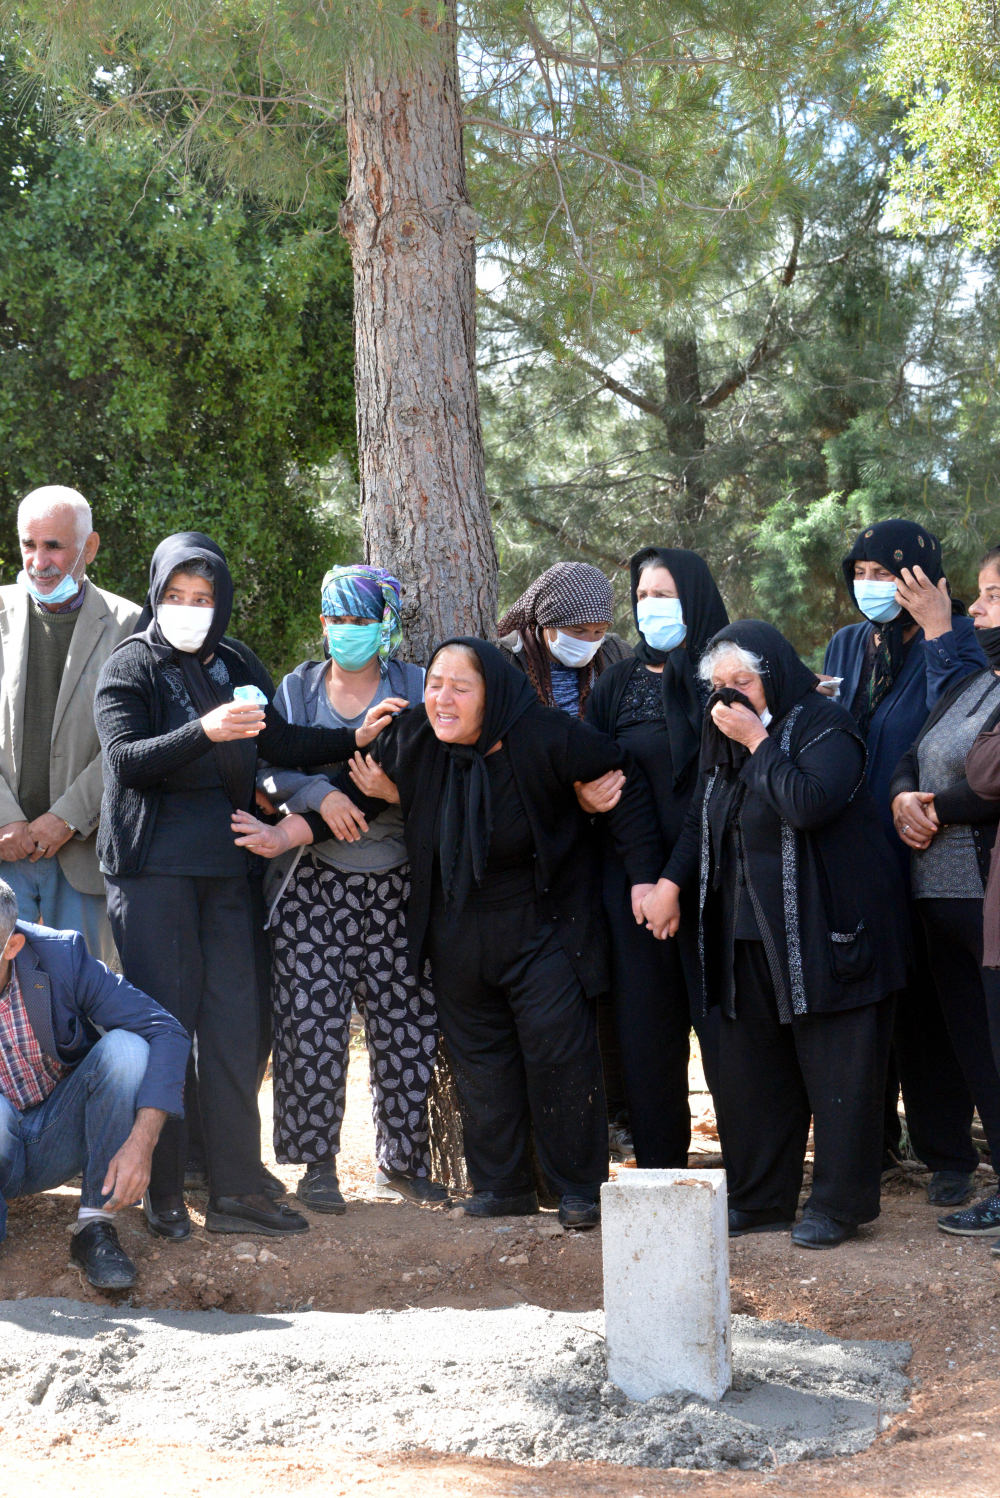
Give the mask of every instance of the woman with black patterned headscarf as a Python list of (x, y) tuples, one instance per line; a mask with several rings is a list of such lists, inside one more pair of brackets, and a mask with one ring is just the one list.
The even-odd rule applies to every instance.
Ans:
[(539, 576), (498, 622), (499, 643), (508, 659), (526, 674), (540, 702), (582, 718), (595, 681), (610, 664), (627, 656), (629, 647), (616, 635), (609, 632), (615, 614), (612, 587), (603, 573), (589, 563), (561, 561)]
[[(877, 811), (909, 889), (910, 854), (893, 825), (891, 783), (897, 764), (916, 740), (931, 710), (958, 682), (987, 665), (964, 605), (949, 594), (939, 539), (915, 522), (895, 518), (864, 527), (842, 564), (846, 586), (864, 621), (838, 630), (827, 648), (824, 671), (843, 678), (840, 698), (857, 723), (867, 749), (867, 779)], [(898, 1006), (886, 1114), (886, 1164), (898, 1153), (901, 1136), (896, 1104), (901, 1083), (910, 1140), (916, 1154), (933, 1171), (927, 1194), (934, 1205), (958, 1205), (971, 1193), (978, 1156), (971, 1138), (973, 1103), (952, 1046), (927, 961), (923, 927), (910, 900), (915, 965)]]

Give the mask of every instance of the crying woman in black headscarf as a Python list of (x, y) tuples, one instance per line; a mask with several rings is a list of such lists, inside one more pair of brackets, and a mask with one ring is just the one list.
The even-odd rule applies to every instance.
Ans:
[[(631, 599), (639, 640), (631, 656), (610, 666), (596, 680), (587, 708), (587, 720), (629, 749), (648, 779), (656, 806), (658, 827), (669, 855), (679, 835), (696, 782), (706, 688), (698, 680), (698, 662), (708, 640), (728, 622), (725, 606), (705, 559), (686, 549), (645, 547), (631, 559)], [(615, 1013), (630, 1126), (640, 1168), (685, 1168), (690, 1138), (688, 1091), (689, 1033), (694, 1019), (709, 1085), (714, 1093), (717, 1016), (705, 1017), (693, 1002), (701, 990), (697, 946), (690, 922), (675, 941), (657, 942), (649, 929), (634, 920), (625, 872), (612, 847), (605, 845), (602, 893), (612, 935), (612, 967)]]
[[(243, 829), (253, 799), (258, 748), (273, 763), (292, 766), (341, 761), (370, 740), (398, 702), (385, 698), (358, 730), (309, 728), (290, 725), (272, 708), (273, 686), (264, 665), (246, 645), (225, 635), (233, 605), (233, 582), (222, 550), (205, 535), (181, 532), (162, 541), (151, 560), (149, 592), (134, 635), (119, 645), (100, 673), (94, 712), (103, 750), (104, 794), (97, 851), (106, 877), (109, 917), (126, 978), (172, 1013), (197, 1040), (197, 1079), (209, 1185), (206, 1227), (211, 1231), (283, 1234), (307, 1231), (306, 1219), (274, 1203), (265, 1192), (257, 1104), (258, 999), (248, 858), (260, 834)], [(171, 1241), (188, 1237), (192, 1227), (182, 1195), (189, 1137), (185, 1120), (168, 1119), (159, 1137), (144, 1206), (150, 1232)]]

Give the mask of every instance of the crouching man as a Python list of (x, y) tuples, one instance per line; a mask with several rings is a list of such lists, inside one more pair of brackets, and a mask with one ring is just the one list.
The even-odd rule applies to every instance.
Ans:
[(6, 1237), (8, 1201), (52, 1189), (82, 1173), (81, 1206), (69, 1252), (99, 1289), (126, 1289), (135, 1283), (135, 1267), (122, 1249), (114, 1224), (114, 1213), (141, 1200), (148, 1186), (153, 1149), (167, 1117), (183, 1117), (183, 1087), (190, 1041), (183, 1027), (157, 1003), (90, 956), (82, 935), (17, 921), (17, 902), (10, 886), (0, 880), (0, 1242)]

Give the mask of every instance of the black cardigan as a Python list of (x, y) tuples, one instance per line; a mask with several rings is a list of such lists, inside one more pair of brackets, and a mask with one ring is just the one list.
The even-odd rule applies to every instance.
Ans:
[[(212, 743), (197, 718), (174, 732), (164, 733), (170, 690), (145, 641), (136, 637), (111, 654), (99, 676), (95, 698), (95, 718), (103, 752), (104, 790), (97, 849), (103, 868), (115, 878), (140, 873), (144, 865), (160, 799), (162, 782), (170, 773), (211, 751)], [(243, 643), (225, 636), (216, 649), (234, 685), (255, 685), (266, 695), (265, 726), (255, 743), (260, 753), (274, 764), (289, 766), (321, 764), (348, 758), (356, 748), (355, 730), (306, 727), (289, 724), (273, 707), (274, 686), (261, 660)]]
[[(665, 856), (649, 787), (625, 751), (612, 740), (564, 712), (533, 703), (504, 739), (535, 846), (537, 898), (543, 917), (554, 924), (564, 948), (588, 996), (598, 995), (609, 987), (608, 939), (602, 904), (599, 847), (592, 828), (575, 798), (574, 781), (590, 781), (617, 767), (625, 770), (627, 778), (618, 806), (604, 816), (632, 884), (656, 882)], [(411, 890), (406, 935), (418, 971), (430, 918), (434, 870), (434, 825), (445, 763), (423, 705), (400, 714), (376, 739), (371, 751), (399, 790), (411, 867)]]
[[(909, 925), (901, 876), (864, 778), (865, 748), (849, 712), (818, 693), (810, 693), (776, 724), (738, 774), (748, 791), (740, 819), (751, 886), (758, 870), (762, 888), (748, 889), (769, 962), (780, 1017), (784, 1024), (811, 1014), (837, 1012), (879, 1001), (905, 984)], [(710, 835), (711, 797), (716, 790), (715, 773), (702, 774), (685, 826), (663, 874), (683, 887), (699, 875), (699, 936), (705, 967), (704, 1002), (733, 1013), (733, 950), (736, 910), (715, 891), (715, 864)]]
[[(979, 796), (970, 789), (967, 778), (963, 777), (945, 790), (935, 794), (935, 810), (942, 825), (968, 824), (971, 830), (980, 874), (985, 889), (989, 876), (992, 851), (1000, 818), (1000, 803)], [(918, 750), (924, 737), (958, 699), (977, 682), (994, 673), (990, 668), (964, 678), (953, 686), (935, 705), (914, 742), (902, 757), (894, 770), (889, 790), (889, 805), (901, 793), (920, 790)], [(1000, 721), (1000, 706), (985, 723), (982, 732), (991, 731)]]

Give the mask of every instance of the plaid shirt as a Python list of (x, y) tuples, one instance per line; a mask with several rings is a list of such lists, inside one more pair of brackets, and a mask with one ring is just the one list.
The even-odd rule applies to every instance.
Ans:
[(0, 1093), (22, 1112), (44, 1102), (71, 1068), (44, 1055), (33, 1032), (23, 1001), (15, 964), (11, 963), (9, 982), (0, 994)]

